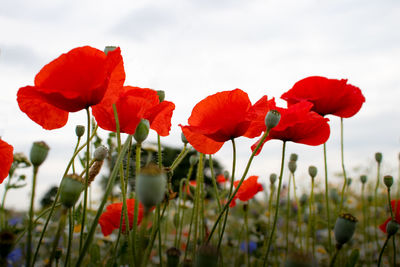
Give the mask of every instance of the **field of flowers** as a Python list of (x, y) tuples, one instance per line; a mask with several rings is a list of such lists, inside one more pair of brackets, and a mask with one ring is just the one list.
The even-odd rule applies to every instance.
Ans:
[[(206, 97), (195, 105), (186, 125), (181, 124), (182, 142), (175, 150), (164, 146), (161, 138), (169, 135), (175, 103), (165, 100), (165, 92), (124, 85), (126, 75), (120, 47), (108, 47), (103, 51), (87, 46), (73, 49), (44, 66), (36, 76), (34, 85), (21, 87), (17, 94), (18, 107), (33, 121), (47, 130), (60, 128), (67, 124), (69, 113), (84, 110), (87, 116), (86, 126), (77, 125), (75, 150), (66, 166), (59, 187), (51, 189), (42, 199), (40, 208), (35, 206), (35, 187), (41, 173), (39, 168), (46, 159), (50, 148), (44, 141), (33, 143), (29, 157), (13, 151), (13, 146), (0, 139), (0, 182), (5, 188), (0, 211), (0, 266), (294, 266), (400, 266), (400, 255), (398, 231), (400, 220), (400, 178), (380, 173), (384, 157), (380, 152), (375, 153), (376, 171), (351, 179), (347, 177), (344, 158), (343, 133), (343, 120), (355, 116), (366, 100), (360, 89), (344, 80), (313, 76), (302, 79), (280, 97), (287, 102), (287, 107), (276, 106), (275, 99), (265, 95), (252, 104), (246, 92), (240, 89), (218, 92)], [(296, 187), (297, 154), (286, 155), (286, 146), (289, 141), (310, 146), (323, 146), (324, 166), (308, 166), (309, 180), (306, 193)], [(251, 174), (250, 167), (268, 141), (273, 139), (282, 141), (280, 173), (270, 173), (268, 188), (258, 182), (259, 177)], [(339, 117), (341, 128), (342, 183), (335, 186), (329, 180), (326, 144), (331, 132), (327, 115)], [(5, 207), (7, 193), (24, 186), (24, 179), (32, 179), (30, 209), (25, 215)], [(255, 138), (251, 154), (244, 169), (237, 169), (236, 141), (238, 137)], [(227, 141), (232, 145), (232, 164), (227, 172), (213, 157)], [(99, 203), (92, 203), (90, 186), (95, 179), (102, 179), (103, 191)], [(146, 148), (146, 140), (151, 129), (157, 133), (158, 141), (155, 148)], [(107, 140), (102, 140), (97, 134), (98, 128), (110, 131)], [(21, 169), (32, 168), (32, 174), (29, 178), (21, 174)], [(325, 180), (321, 185), (313, 184), (317, 175)], [(286, 167), (291, 175), (284, 175)]]

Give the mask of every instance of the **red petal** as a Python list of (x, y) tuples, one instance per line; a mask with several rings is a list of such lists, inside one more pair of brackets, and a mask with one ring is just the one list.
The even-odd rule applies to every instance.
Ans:
[(171, 120), (173, 112), (175, 108), (175, 107), (174, 103), (168, 101), (164, 101), (149, 109), (146, 113), (144, 117), (145, 119), (149, 120), (151, 129), (155, 130), (160, 136), (168, 136), (171, 128)]
[(13, 162), (13, 147), (7, 143), (0, 139), (0, 185), (4, 180), (9, 174), (9, 171)]
[(68, 120), (68, 112), (55, 107), (47, 102), (38, 92), (36, 87), (29, 86), (20, 88), (17, 94), (17, 99), (20, 110), (27, 114), (29, 118), (40, 125), (45, 129), (50, 130), (60, 128), (66, 124)]
[(383, 224), (379, 225), (379, 229), (386, 234), (386, 228), (387, 224), (391, 221), (391, 218), (388, 218)]
[(248, 116), (251, 121), (251, 123), (248, 129), (244, 135), (242, 135), (249, 138), (253, 138), (259, 136), (262, 132), (266, 130), (265, 119), (265, 118), (267, 114), (271, 109), (275, 109), (276, 107), (274, 98), (270, 100), (269, 101), (267, 96), (264, 96), (258, 101), (250, 108)]
[(184, 135), (188, 141), (198, 152), (206, 154), (215, 154), (223, 146), (224, 142), (217, 142), (201, 134), (196, 133), (192, 131), (190, 126), (185, 126), (179, 125), (181, 128)]

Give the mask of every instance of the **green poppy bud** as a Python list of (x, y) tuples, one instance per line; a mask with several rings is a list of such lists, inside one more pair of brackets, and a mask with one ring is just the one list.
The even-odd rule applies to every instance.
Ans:
[(66, 208), (70, 208), (75, 205), (80, 196), (82, 191), (84, 190), (85, 186), (81, 177), (75, 174), (69, 174), (71, 175), (66, 175), (62, 180), (62, 181), (60, 185), (60, 203), (62, 203)]
[(30, 154), (30, 160), (34, 167), (39, 167), (45, 160), (48, 154), (49, 148), (49, 146), (43, 141), (39, 142), (34, 142), (31, 149)]
[(367, 181), (367, 176), (365, 175), (361, 175), (360, 178), (361, 183), (365, 184)]
[(400, 224), (395, 221), (396, 220), (392, 220), (388, 222), (386, 226), (386, 231), (389, 236), (391, 236), (395, 234), (396, 234), (400, 227)]
[(308, 172), (312, 179), (314, 179), (317, 174), (317, 168), (314, 166), (309, 166)]
[(390, 175), (386, 175), (385, 177), (384, 175), (383, 181), (384, 179), (384, 184), (385, 184), (387, 188), (389, 188), (393, 185), (393, 181), (394, 181), (392, 176)]
[(190, 165), (194, 166), (198, 161), (198, 156), (194, 154), (195, 155), (191, 155), (189, 158)]
[(141, 119), (141, 120), (136, 128), (134, 135), (134, 139), (135, 139), (137, 143), (141, 144), (147, 138), (149, 133), (150, 125), (149, 121), (145, 119)]
[(198, 250), (196, 255), (194, 267), (203, 267), (205, 266), (210, 267), (217, 267), (218, 265), (218, 250), (214, 247), (210, 245), (202, 245)]
[(265, 124), (268, 130), (269, 130), (277, 126), (280, 120), (281, 116), (281, 114), (276, 110), (270, 110), (267, 114), (265, 118)]
[(165, 92), (162, 90), (157, 90), (157, 93), (159, 98), (160, 104), (163, 100), (164, 102), (165, 96)]
[(337, 219), (334, 228), (334, 233), (337, 244), (342, 245), (350, 241), (354, 234), (356, 227), (357, 219), (353, 216), (350, 214), (341, 214)]
[(107, 157), (108, 153), (108, 150), (104, 145), (100, 145), (102, 146), (97, 147), (94, 152), (93, 156), (95, 161), (102, 161)]
[(297, 166), (296, 161), (291, 161), (293, 160), (289, 161), (288, 166), (289, 169), (292, 174), (294, 174), (297, 168)]
[(181, 254), (180, 250), (174, 247), (170, 247), (166, 252), (167, 256), (167, 267), (177, 267), (179, 264), (179, 259)]
[(165, 174), (157, 165), (153, 164), (148, 164), (150, 165), (144, 167), (136, 178), (136, 182), (138, 198), (139, 200), (147, 210), (156, 205), (162, 202), (165, 196), (167, 179)]
[(375, 154), (375, 160), (379, 163), (383, 162), (382, 161), (382, 153), (378, 152), (376, 153)]
[(273, 184), (274, 184), (277, 179), (277, 174), (273, 173), (269, 175), (271, 176), (269, 177), (270, 179), (270, 183)]
[(104, 52), (107, 56), (108, 52), (113, 51), (118, 48), (115, 46), (106, 46), (104, 50)]
[(296, 153), (292, 153), (290, 156), (290, 161), (295, 161), (295, 163), (298, 159), (298, 155)]
[(81, 125), (77, 125), (75, 129), (76, 136), (78, 137), (82, 137), (84, 135), (85, 131), (85, 126)]
[(223, 173), (224, 177), (227, 179), (229, 179), (230, 175), (229, 171), (225, 170)]
[(182, 131), (181, 135), (181, 139), (184, 144), (187, 144), (188, 142), (188, 141)]

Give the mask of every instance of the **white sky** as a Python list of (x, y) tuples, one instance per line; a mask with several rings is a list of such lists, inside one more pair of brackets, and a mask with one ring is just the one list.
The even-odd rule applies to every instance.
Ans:
[[(253, 103), (265, 94), (277, 98), (299, 80), (307, 76), (318, 75), (334, 78), (348, 78), (350, 83), (361, 88), (366, 100), (360, 112), (352, 118), (345, 120), (345, 158), (349, 176), (357, 179), (352, 188), (359, 187), (358, 176), (368, 168), (375, 172), (373, 157), (376, 150), (384, 153), (384, 172), (396, 175), (400, 136), (400, 31), (400, 1), (353, 0), (320, 1), (315, 0), (271, 1), (208, 0), (204, 1), (183, 0), (161, 1), (54, 1), (2, 0), (0, 6), (0, 91), (0, 133), (3, 139), (14, 146), (15, 150), (28, 154), (32, 141), (45, 140), (51, 147), (49, 158), (42, 167), (38, 183), (38, 197), (51, 186), (58, 184), (75, 143), (74, 129), (76, 124), (86, 124), (84, 111), (72, 114), (67, 126), (59, 130), (45, 131), (19, 110), (16, 100), (16, 92), (20, 87), (33, 84), (33, 79), (42, 66), (74, 47), (88, 45), (101, 49), (108, 44), (121, 46), (127, 75), (126, 84), (166, 91), (166, 98), (176, 104), (170, 136), (162, 139), (165, 144), (181, 146), (179, 122), (185, 125), (193, 107), (198, 101), (215, 92), (239, 88), (247, 92)], [(273, 141), (265, 145), (262, 154), (256, 158), (249, 174), (259, 175), (263, 180), (279, 169), (281, 142)], [(322, 148), (288, 143), (287, 155), (293, 152), (299, 153), (298, 177), (304, 177), (303, 185), (309, 185), (305, 175), (309, 165), (316, 165), (322, 174)], [(332, 173), (340, 170), (339, 118), (331, 117), (331, 136), (328, 142), (329, 169)], [(249, 146), (255, 141), (240, 137), (237, 141), (239, 153), (237, 176), (241, 175), (250, 153)], [(10, 192), (7, 202), (9, 207), (27, 207), (29, 198), (28, 189)], [(227, 143), (216, 156), (229, 170), (231, 162), (231, 146)], [(323, 175), (317, 177), (323, 185)], [(149, 140), (155, 140), (154, 132)], [(353, 169), (359, 166), (363, 167), (358, 171)], [(331, 181), (337, 181), (331, 174)]]

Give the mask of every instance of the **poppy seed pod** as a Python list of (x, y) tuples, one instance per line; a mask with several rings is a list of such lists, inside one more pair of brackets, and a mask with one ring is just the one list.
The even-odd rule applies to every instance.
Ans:
[(382, 153), (378, 152), (376, 152), (375, 155), (375, 160), (379, 163), (383, 162), (382, 161), (382, 156), (383, 158)]
[(62, 203), (66, 208), (70, 208), (75, 205), (76, 202), (79, 198), (81, 194), (85, 187), (81, 177), (75, 174), (72, 174), (64, 176), (60, 185), (60, 203)]
[(149, 133), (150, 125), (149, 121), (145, 119), (141, 119), (141, 120), (137, 126), (134, 135), (134, 139), (135, 139), (137, 143), (141, 144), (147, 138)]
[(194, 267), (201, 267), (205, 266), (210, 267), (214, 267), (218, 266), (218, 250), (214, 247), (210, 245), (202, 245), (198, 250), (196, 255)]
[(45, 160), (48, 154), (49, 148), (49, 146), (43, 141), (39, 142), (34, 142), (31, 149), (30, 154), (30, 160), (34, 167), (39, 167)]
[(356, 227), (357, 219), (353, 216), (350, 214), (340, 214), (336, 221), (334, 228), (334, 233), (337, 244), (342, 245), (348, 242), (353, 237)]
[(297, 166), (296, 161), (291, 161), (293, 160), (289, 161), (288, 166), (289, 169), (292, 174), (294, 174), (297, 168)]
[(106, 157), (108, 153), (108, 149), (103, 145), (100, 146), (95, 149), (93, 156), (95, 161), (103, 161)]
[(277, 174), (273, 173), (271, 174), (270, 175), (270, 183), (273, 184), (274, 184), (277, 179)]
[(384, 183), (388, 189), (389, 188), (393, 185), (393, 177), (390, 175), (386, 175), (385, 177), (384, 175), (383, 181), (384, 179)]
[(181, 135), (181, 139), (184, 144), (187, 144), (188, 142), (188, 141), (182, 131)]
[(390, 220), (387, 224), (386, 227), (386, 231), (389, 236), (391, 236), (395, 234), (396, 234), (400, 227), (400, 224), (398, 223), (394, 220)]
[(165, 92), (162, 90), (158, 90), (156, 91), (159, 98), (159, 102), (160, 102), (164, 101), (165, 97)]
[(265, 124), (268, 130), (269, 130), (277, 126), (280, 120), (281, 116), (281, 114), (276, 110), (270, 110), (267, 114), (265, 118)]
[(190, 165), (193, 166), (198, 162), (198, 156), (196, 155), (191, 155), (189, 159)]
[(361, 175), (360, 178), (361, 183), (365, 184), (367, 181), (367, 176), (365, 175)]
[(118, 48), (115, 46), (106, 46), (104, 50), (104, 52), (107, 56), (108, 52), (113, 51)]
[(314, 166), (309, 166), (308, 172), (312, 179), (314, 179), (317, 174), (317, 168)]
[(136, 178), (136, 182), (138, 198), (145, 208), (148, 209), (162, 202), (165, 196), (166, 186), (166, 175), (157, 165), (153, 164), (148, 164), (150, 165), (144, 167)]
[(78, 137), (82, 137), (84, 135), (85, 131), (85, 126), (81, 125), (77, 125), (75, 129), (76, 136)]
[(181, 254), (180, 250), (174, 247), (170, 247), (166, 252), (167, 256), (167, 267), (177, 267), (179, 264), (179, 259)]
[(295, 161), (295, 163), (298, 159), (298, 155), (296, 153), (292, 153), (290, 156), (290, 161)]

